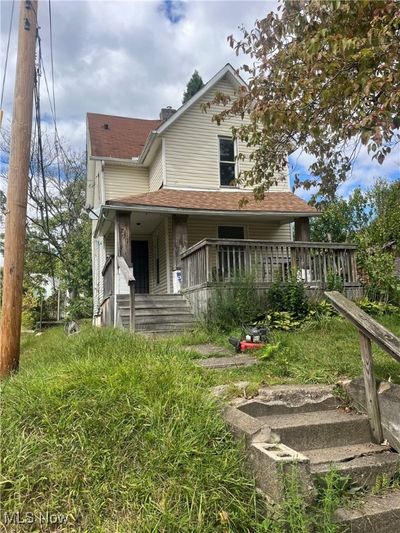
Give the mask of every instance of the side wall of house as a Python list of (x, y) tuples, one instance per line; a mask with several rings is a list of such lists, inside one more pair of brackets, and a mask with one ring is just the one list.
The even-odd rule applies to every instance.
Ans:
[(136, 167), (106, 163), (104, 170), (104, 179), (105, 201), (126, 196), (145, 193), (149, 191), (149, 170), (144, 167)]
[(92, 239), (92, 264), (93, 286), (93, 312), (94, 316), (98, 315), (100, 311), (100, 306), (103, 300), (104, 288), (102, 272), (106, 258), (106, 249), (104, 237), (100, 236)]
[(290, 224), (287, 223), (283, 224), (277, 221), (265, 221), (233, 219), (230, 217), (202, 217), (190, 216), (188, 219), (188, 244), (190, 247), (206, 237), (211, 238), (218, 238), (218, 226), (244, 226), (244, 235), (246, 239), (254, 239), (278, 241), (285, 241), (290, 240), (291, 236)]
[(162, 149), (160, 148), (156, 154), (149, 169), (149, 190), (154, 191), (158, 190), (161, 186), (163, 182), (162, 167)]
[[(224, 122), (219, 126), (211, 120), (214, 114), (221, 111), (221, 107), (214, 105), (205, 113), (201, 110), (201, 105), (211, 101), (217, 92), (221, 92), (234, 98), (234, 88), (226, 75), (197, 102), (180, 117), (163, 134), (165, 146), (166, 186), (181, 187), (215, 189), (220, 187), (219, 170), (219, 136), (231, 136), (231, 126), (239, 127), (242, 123), (240, 117), (234, 117)], [(252, 151), (243, 143), (238, 142), (237, 152), (245, 154), (245, 160), (237, 163), (240, 171), (251, 169), (251, 163), (248, 157)], [(279, 184), (271, 189), (275, 191), (285, 191), (289, 190), (287, 174), (281, 176)]]

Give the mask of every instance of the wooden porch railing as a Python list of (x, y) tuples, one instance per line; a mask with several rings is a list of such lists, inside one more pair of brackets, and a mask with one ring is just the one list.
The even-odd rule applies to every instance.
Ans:
[(108, 256), (102, 270), (103, 282), (103, 299), (100, 305), (101, 306), (102, 320), (103, 325), (108, 326), (112, 326), (114, 322), (114, 287), (115, 269), (115, 265), (114, 256)]
[(294, 269), (297, 274), (309, 287), (325, 289), (331, 276), (340, 277), (345, 287), (359, 286), (355, 257), (356, 245), (347, 244), (298, 242), (285, 242), (253, 240), (213, 239), (205, 239), (187, 249), (181, 256), (182, 262), (182, 289), (199, 287), (212, 283), (224, 282), (234, 280), (237, 276), (252, 275), (256, 283), (267, 286), (276, 281), (288, 281)]
[[(103, 325), (114, 326), (114, 315), (115, 303), (114, 299), (116, 292), (115, 265), (115, 256), (109, 256), (106, 260), (105, 264), (102, 270), (103, 282), (103, 301), (101, 305), (103, 316)], [(130, 328), (133, 332), (135, 328), (135, 279), (132, 270), (128, 265), (122, 256), (118, 256), (116, 260), (116, 264), (118, 271), (123, 277), (129, 287), (130, 303)]]
[(368, 417), (370, 422), (372, 434), (375, 442), (379, 443), (383, 442), (383, 433), (377, 389), (374, 374), (371, 342), (374, 342), (381, 348), (398, 362), (400, 362), (400, 338), (397, 337), (363, 311), (354, 303), (338, 292), (325, 292), (325, 294), (336, 310), (346, 318), (358, 329), (360, 338), (361, 355), (362, 359)]
[(130, 330), (133, 331), (135, 330), (135, 278), (133, 274), (132, 268), (129, 267), (125, 259), (121, 256), (117, 256), (117, 265), (120, 271), (129, 287), (130, 301)]

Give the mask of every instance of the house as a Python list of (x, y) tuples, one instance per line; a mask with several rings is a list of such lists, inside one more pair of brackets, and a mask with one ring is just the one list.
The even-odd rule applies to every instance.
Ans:
[(350, 287), (355, 281), (354, 249), (340, 245), (310, 245), (309, 240), (309, 218), (317, 214), (316, 210), (290, 191), (288, 174), (277, 175), (277, 183), (261, 201), (256, 201), (251, 190), (235, 185), (235, 178), (252, 163), (247, 159), (238, 161), (235, 157), (238, 152), (249, 155), (249, 148), (232, 139), (231, 127), (240, 124), (241, 118), (233, 118), (218, 125), (210, 119), (220, 108), (213, 105), (206, 114), (201, 105), (210, 102), (218, 90), (233, 97), (236, 91), (244, 82), (228, 63), (195, 95), (176, 111), (170, 108), (162, 108), (159, 119), (148, 120), (87, 113), (87, 206), (93, 218), (93, 244), (94, 318), (95, 324), (126, 325), (132, 328), (158, 330), (180, 328), (193, 321), (193, 316), (206, 312), (210, 290), (242, 274), (252, 272), (261, 291), (276, 279), (286, 279), (294, 266), (310, 287), (322, 288), (326, 282), (329, 268), (341, 273)]

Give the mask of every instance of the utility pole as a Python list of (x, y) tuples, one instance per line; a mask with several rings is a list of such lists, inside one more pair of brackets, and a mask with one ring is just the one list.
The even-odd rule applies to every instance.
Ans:
[(19, 363), (24, 261), (26, 229), (26, 220), (31, 137), (34, 81), (35, 77), (35, 48), (36, 40), (38, 0), (20, 0), (20, 7), (17, 60), (13, 110), (7, 194), (7, 204), (5, 220), (5, 234), (3, 284), (3, 300), (0, 335), (0, 376), (5, 376), (18, 369)]

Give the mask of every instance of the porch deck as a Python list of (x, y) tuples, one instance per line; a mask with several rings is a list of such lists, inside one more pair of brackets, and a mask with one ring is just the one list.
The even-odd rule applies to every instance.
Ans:
[[(192, 322), (194, 316), (200, 317), (207, 313), (209, 302), (215, 287), (222, 287), (243, 277), (251, 276), (258, 291), (263, 294), (274, 282), (288, 282), (294, 273), (315, 296), (328, 288), (337, 288), (337, 284), (342, 285), (347, 296), (353, 299), (362, 295), (362, 287), (357, 273), (356, 256), (356, 245), (351, 244), (292, 241), (274, 241), (243, 239), (228, 239), (206, 238), (180, 253), (180, 269), (174, 272), (180, 272), (181, 283), (175, 294), (175, 298), (187, 299), (191, 305), (184, 309), (186, 315), (182, 321), (182, 308), (168, 322), (185, 323)], [(160, 313), (153, 301), (156, 295), (149, 294), (147, 298), (147, 312), (142, 317), (135, 303), (136, 284), (135, 275), (135, 268), (127, 264), (121, 256), (116, 257), (109, 257), (103, 269), (104, 297), (101, 307), (103, 324), (128, 326), (132, 329), (150, 329), (153, 322), (160, 321)], [(167, 305), (165, 309), (166, 316), (170, 312)], [(124, 310), (120, 300), (124, 297)], [(157, 295), (165, 298), (167, 293)]]

